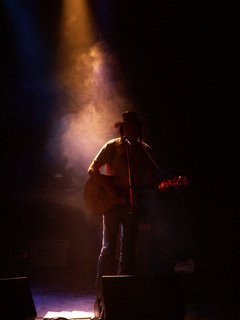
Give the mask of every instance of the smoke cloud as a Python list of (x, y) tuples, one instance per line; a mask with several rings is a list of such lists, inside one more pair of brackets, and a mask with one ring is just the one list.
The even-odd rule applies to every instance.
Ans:
[(114, 124), (121, 119), (122, 112), (131, 108), (130, 104), (127, 98), (121, 75), (120, 69), (114, 56), (103, 42), (98, 42), (83, 53), (73, 52), (71, 58), (71, 63), (68, 63), (66, 68), (61, 70), (57, 77), (58, 83), (61, 93), (56, 101), (58, 113), (53, 124), (48, 145), (48, 153), (55, 162), (62, 164), (68, 169), (75, 171), (86, 171), (90, 162), (103, 144), (109, 139), (119, 134), (114, 127)]

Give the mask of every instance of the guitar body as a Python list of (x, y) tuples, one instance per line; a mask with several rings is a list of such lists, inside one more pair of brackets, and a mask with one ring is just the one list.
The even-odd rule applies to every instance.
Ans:
[[(110, 196), (108, 192), (103, 186), (96, 182), (94, 178), (90, 177), (86, 183), (85, 185), (84, 192), (84, 201), (87, 208), (93, 213), (99, 214), (103, 214), (115, 204), (115, 200)], [(106, 178), (113, 180), (113, 177), (110, 176)]]
[[(106, 188), (105, 188), (94, 179), (95, 178), (90, 177), (85, 185), (83, 196), (84, 196), (84, 201), (87, 208), (93, 213), (102, 215), (114, 205), (116, 204), (116, 199), (113, 199)], [(149, 187), (158, 189), (158, 190), (163, 192), (168, 190), (173, 189), (178, 192), (179, 192), (182, 187), (188, 186), (188, 178), (185, 176), (178, 176), (171, 179), (165, 180), (155, 184), (140, 186), (143, 188)], [(114, 186), (114, 177), (110, 176), (106, 176), (107, 179), (110, 179)]]

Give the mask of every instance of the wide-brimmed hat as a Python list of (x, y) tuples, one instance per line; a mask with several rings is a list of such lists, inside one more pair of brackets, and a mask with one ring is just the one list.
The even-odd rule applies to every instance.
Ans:
[(123, 120), (124, 121), (115, 123), (115, 127), (118, 128), (124, 123), (131, 123), (139, 125), (141, 125), (141, 122), (138, 115), (135, 111), (125, 111), (122, 115)]

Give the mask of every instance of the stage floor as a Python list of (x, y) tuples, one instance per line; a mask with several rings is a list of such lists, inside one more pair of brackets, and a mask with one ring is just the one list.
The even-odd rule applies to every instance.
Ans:
[(36, 289), (33, 288), (32, 293), (37, 313), (37, 319), (43, 319), (50, 318), (50, 313), (52, 318), (63, 317), (71, 318), (67, 315), (71, 312), (77, 311), (86, 317), (88, 316), (92, 318), (94, 316), (93, 309), (94, 302), (95, 298), (94, 292), (90, 291), (79, 291), (71, 290), (73, 291), (63, 290), (52, 290), (48, 288)]
[[(54, 284), (31, 282), (31, 290), (37, 313), (37, 316), (36, 320), (43, 320), (51, 312), (55, 318), (63, 316), (63, 312), (71, 312), (76, 311), (84, 313), (89, 316), (89, 318), (93, 317), (95, 296), (95, 292), (93, 288), (85, 288), (80, 286), (76, 290), (77, 284), (74, 286), (63, 283), (56, 283)], [(233, 310), (227, 309), (227, 306), (218, 299), (221, 297), (215, 290), (210, 290), (206, 291), (209, 283), (205, 277), (197, 280), (192, 275), (189, 279), (184, 279), (186, 286), (184, 287), (186, 299), (186, 315), (184, 320), (215, 320), (226, 319), (231, 320), (234, 314)]]
[[(81, 272), (74, 269), (42, 268), (31, 269), (29, 272), (20, 272), (19, 268), (9, 273), (9, 268), (7, 277), (13, 275), (22, 276), (26, 276), (28, 279), (37, 315), (36, 320), (43, 320), (51, 312), (54, 317), (62, 316), (64, 312), (68, 312), (79, 311), (93, 317), (95, 297), (95, 288), (94, 290), (95, 275), (87, 278), (83, 276)], [(235, 311), (237, 297), (235, 289), (235, 278), (234, 273), (218, 273), (215, 270), (207, 272), (207, 271), (188, 273), (179, 273), (182, 280), (183, 292), (186, 308), (186, 314), (184, 320), (233, 320), (237, 319), (237, 314)], [(159, 285), (151, 305), (155, 306), (158, 302), (158, 296), (167, 291)], [(146, 309), (145, 300), (141, 298), (142, 303), (141, 307)], [(118, 291), (113, 298), (117, 298), (121, 295)]]

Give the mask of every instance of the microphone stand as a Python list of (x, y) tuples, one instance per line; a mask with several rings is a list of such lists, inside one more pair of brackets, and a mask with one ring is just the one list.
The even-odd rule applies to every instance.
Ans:
[(137, 225), (138, 225), (137, 221), (137, 217), (135, 214), (135, 208), (133, 191), (132, 178), (132, 164), (130, 154), (131, 143), (128, 139), (124, 138), (125, 146), (127, 157), (128, 178), (129, 186), (129, 196), (130, 208), (128, 213), (129, 215), (130, 221), (131, 227), (130, 225), (131, 231), (131, 236), (130, 251), (130, 255), (129, 259), (130, 259), (129, 266), (130, 268), (132, 274), (134, 270), (134, 258), (137, 242), (137, 233), (138, 229)]
[(125, 138), (124, 137), (125, 146), (127, 157), (127, 161), (128, 175), (129, 191), (129, 195), (130, 207), (129, 214), (133, 214), (134, 212), (134, 205), (133, 194), (132, 177), (131, 159), (130, 158), (130, 148), (131, 144), (129, 140)]

